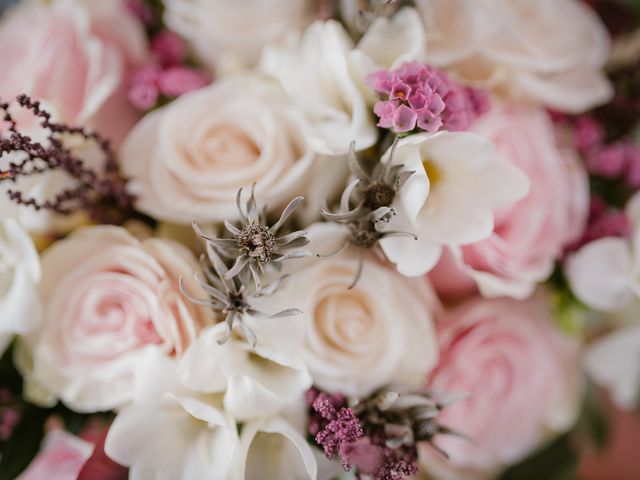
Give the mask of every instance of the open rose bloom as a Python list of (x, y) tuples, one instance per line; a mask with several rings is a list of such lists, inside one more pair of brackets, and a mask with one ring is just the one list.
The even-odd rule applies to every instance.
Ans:
[[(625, 0), (0, 0), (0, 480), (365, 480), (640, 479), (634, 446), (640, 439), (631, 425), (640, 403), (640, 7)], [(616, 423), (606, 429), (610, 410)]]

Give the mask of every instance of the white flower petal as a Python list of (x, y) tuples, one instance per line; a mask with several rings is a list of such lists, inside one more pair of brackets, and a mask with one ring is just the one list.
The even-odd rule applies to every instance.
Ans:
[(251, 480), (271, 479), (286, 480), (316, 479), (318, 470), (317, 463), (311, 448), (303, 436), (282, 418), (277, 417), (245, 424), (241, 437), (242, 453), (245, 459), (242, 466), (243, 479)]
[(421, 18), (414, 8), (403, 8), (391, 18), (382, 16), (376, 19), (367, 30), (357, 46), (358, 50), (362, 51), (380, 67), (393, 69), (398, 67), (400, 63), (423, 58), (425, 54), (426, 36)]
[(640, 327), (635, 326), (618, 330), (597, 341), (587, 349), (584, 360), (586, 369), (596, 382), (609, 390), (615, 403), (622, 409), (633, 410), (638, 404), (638, 396), (640, 392)]
[(589, 243), (566, 260), (565, 271), (573, 291), (580, 300), (592, 308), (605, 311), (614, 311), (623, 308), (634, 298), (630, 288), (631, 284), (630, 273), (632, 262), (629, 245), (625, 239), (609, 237)]

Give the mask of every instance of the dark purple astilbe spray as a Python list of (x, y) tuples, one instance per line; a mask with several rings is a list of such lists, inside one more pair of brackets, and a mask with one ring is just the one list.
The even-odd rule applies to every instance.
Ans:
[(437, 417), (443, 408), (461, 398), (460, 396), (445, 398), (427, 390), (417, 391), (397, 388), (382, 390), (365, 399), (350, 402), (350, 407), (343, 395), (332, 395), (312, 389), (307, 392), (306, 399), (310, 407), (309, 432), (323, 449), (328, 459), (339, 458), (345, 470), (356, 469), (356, 478), (371, 478), (375, 480), (400, 480), (417, 473), (417, 444), (427, 442), (443, 455), (447, 456), (433, 441), (438, 434), (460, 435), (437, 422)]
[[(73, 181), (72, 185), (61, 190), (51, 198), (44, 200), (25, 196), (23, 192), (16, 189), (8, 189), (7, 193), (10, 199), (20, 205), (28, 206), (37, 210), (47, 210), (66, 215), (80, 211), (86, 212), (90, 218), (101, 223), (120, 223), (131, 211), (132, 199), (125, 189), (125, 181), (119, 171), (118, 163), (109, 141), (96, 132), (51, 121), (51, 114), (41, 109), (40, 102), (34, 101), (26, 95), (19, 95), (16, 103), (23, 109), (31, 112), (39, 121), (40, 127), (48, 133), (45, 142), (35, 141), (29, 136), (21, 132), (10, 111), (10, 104), (0, 101), (0, 117), (5, 123), (7, 128), (4, 132), (0, 131), (0, 182), (10, 182), (14, 183), (23, 178), (59, 171), (66, 173)], [(78, 136), (97, 145), (102, 153), (104, 158), (101, 169), (92, 168), (78, 155), (65, 145), (64, 136)], [(7, 154), (17, 154), (7, 158)]]

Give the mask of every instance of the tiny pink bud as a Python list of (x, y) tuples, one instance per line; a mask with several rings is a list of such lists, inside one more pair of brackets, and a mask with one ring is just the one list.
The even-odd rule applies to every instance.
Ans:
[(158, 80), (159, 89), (162, 94), (171, 97), (178, 97), (184, 94), (203, 87), (210, 83), (209, 77), (203, 71), (180, 66), (174, 66), (162, 72)]

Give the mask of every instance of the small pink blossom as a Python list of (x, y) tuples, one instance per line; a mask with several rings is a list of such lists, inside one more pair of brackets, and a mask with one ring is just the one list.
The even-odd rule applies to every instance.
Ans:
[(587, 166), (590, 173), (606, 178), (617, 178), (623, 175), (626, 168), (627, 152), (626, 146), (622, 143), (614, 143), (599, 150), (592, 153), (587, 159)]
[(175, 98), (192, 91), (204, 87), (210, 83), (210, 77), (203, 71), (179, 65), (172, 66), (164, 69), (157, 65), (147, 65), (134, 72), (128, 93), (128, 98), (131, 104), (140, 110), (148, 110), (154, 107), (161, 96)]
[(626, 181), (628, 186), (634, 189), (640, 189), (640, 146), (633, 144), (629, 144), (627, 152), (627, 164)]
[(127, 11), (145, 26), (149, 26), (153, 25), (154, 21), (154, 14), (152, 10), (148, 4), (142, 0), (127, 0), (124, 5)]
[(578, 118), (575, 125), (574, 136), (575, 147), (582, 152), (586, 152), (602, 143), (604, 136), (604, 132), (601, 125), (592, 117), (585, 115)]
[(465, 130), (476, 117), (488, 110), (488, 96), (485, 92), (459, 86), (444, 73), (430, 66), (416, 62), (410, 62), (393, 71), (383, 70), (373, 72), (364, 80), (383, 98), (374, 105), (374, 112), (379, 118), (378, 126), (391, 129), (398, 133), (410, 132), (416, 128), (434, 133), (442, 128), (454, 131)]
[(623, 179), (629, 187), (635, 189), (640, 188), (640, 147), (631, 141), (622, 140), (600, 148), (594, 146), (587, 156), (587, 166), (590, 173), (597, 176), (610, 179)]
[(175, 66), (167, 69), (160, 73), (158, 80), (158, 85), (160, 92), (164, 95), (171, 97), (178, 97), (189, 92), (202, 88), (210, 83), (209, 77), (202, 71), (182, 66)]
[(169, 30), (163, 30), (155, 36), (151, 41), (150, 48), (160, 64), (164, 66), (170, 66), (177, 65), (183, 62), (187, 51), (187, 47), (185, 41), (177, 34)]
[(608, 210), (606, 204), (598, 197), (592, 197), (591, 201), (588, 224), (583, 234), (578, 240), (567, 247), (566, 252), (572, 252), (591, 242), (607, 237), (620, 237), (627, 238), (631, 236), (632, 232), (632, 226), (628, 217), (624, 211), (614, 210)]
[(384, 452), (384, 448), (372, 443), (369, 437), (362, 437), (352, 442), (348, 443), (342, 446), (340, 450), (340, 456), (348, 465), (357, 465), (358, 471), (368, 475), (374, 475), (384, 467), (384, 463), (385, 457)]
[(159, 95), (158, 89), (154, 84), (148, 83), (138, 83), (140, 84), (135, 84), (129, 89), (128, 98), (131, 104), (136, 108), (143, 111), (151, 109), (157, 102)]

